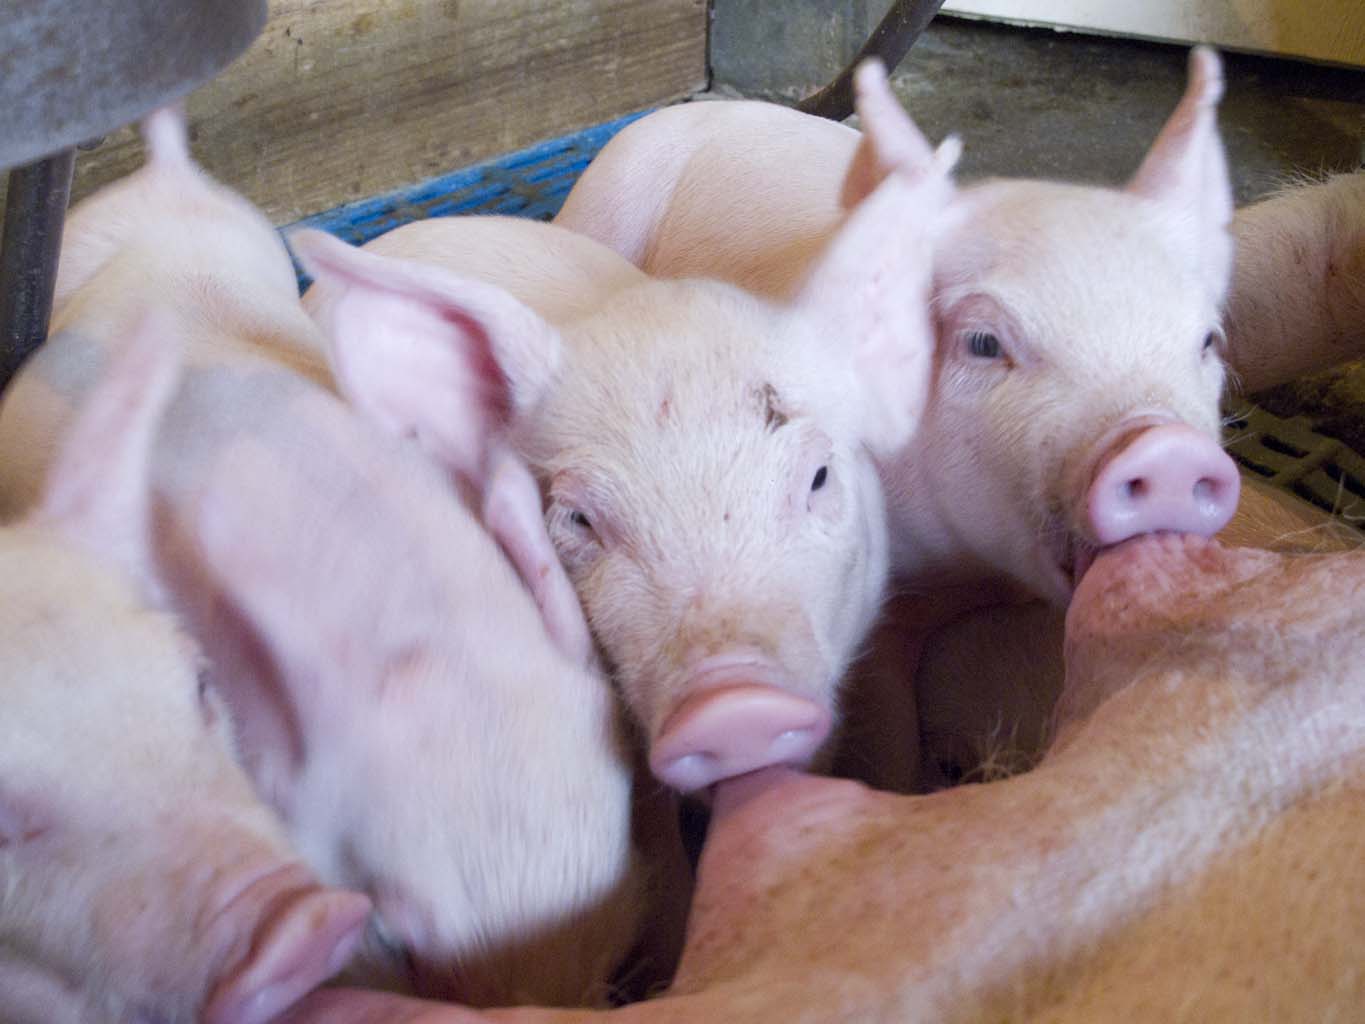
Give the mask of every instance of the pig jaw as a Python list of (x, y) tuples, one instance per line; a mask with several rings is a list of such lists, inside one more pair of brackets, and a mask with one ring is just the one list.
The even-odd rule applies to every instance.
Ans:
[[(1098, 527), (1088, 508), (1097, 468), (1106, 457), (1105, 439), (1147, 422), (1187, 426), (1187, 446), (1203, 464), (1223, 492), (1230, 486), (1231, 463), (1210, 448), (1216, 435), (1223, 368), (1215, 342), (1222, 288), (1213, 285), (1171, 213), (1150, 200), (1105, 190), (1038, 183), (993, 183), (969, 190), (944, 243), (935, 276), (938, 358), (936, 394), (919, 435), (887, 471), (892, 520), (925, 537), (921, 547), (901, 550), (896, 572), (913, 576), (963, 555), (1062, 606), (1069, 600), (1077, 575), (1093, 550), (1116, 539)], [(1187, 519), (1154, 517), (1142, 531), (1189, 529)], [(1232, 507), (1225, 492), (1203, 532), (1212, 532)]]

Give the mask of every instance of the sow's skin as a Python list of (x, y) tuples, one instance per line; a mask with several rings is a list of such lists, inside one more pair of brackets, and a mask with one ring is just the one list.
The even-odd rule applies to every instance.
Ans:
[[(848, 740), (888, 768), (868, 776), (884, 785), (913, 785), (914, 765), (895, 765), (899, 752), (868, 753), (916, 730), (904, 688), (920, 638), (934, 623), (961, 607), (1008, 600), (1021, 590), (1063, 608), (1093, 551), (1142, 533), (1165, 529), (1211, 536), (1229, 521), (1237, 504), (1240, 478), (1216, 439), (1224, 374), (1220, 314), (1231, 270), (1231, 195), (1214, 117), (1223, 82), (1217, 56), (1203, 48), (1192, 51), (1188, 89), (1131, 181), (1121, 190), (1024, 180), (991, 180), (957, 191), (935, 237), (932, 294), (937, 340), (935, 375), (921, 428), (908, 445), (878, 461), (888, 502), (892, 573), (896, 591), (935, 596), (894, 611), (875, 646), (881, 657), (861, 678)], [(878, 182), (924, 165), (931, 149), (891, 92), (880, 64), (868, 63), (855, 78), (863, 133), (773, 105), (749, 102), (692, 104), (661, 111), (626, 128), (583, 174), (557, 221), (600, 240), (662, 277), (708, 273), (769, 296), (788, 295)]]
[[(0, 410), (0, 448), (10, 508), (20, 505), (41, 473), (49, 446), (96, 367), (118, 348), (124, 325), (147, 303), (162, 303), (188, 346), (188, 369), (158, 433), (152, 459), (156, 560), (175, 611), (198, 637), (237, 726), (242, 760), (260, 792), (286, 821), (291, 838), (322, 878), (368, 892), (377, 912), (354, 969), (364, 982), (483, 1004), (532, 1000), (571, 1004), (596, 1000), (634, 937), (638, 885), (630, 840), (630, 773), (610, 687), (583, 663), (591, 642), (566, 579), (557, 609), (580, 615), (571, 657), (553, 642), (532, 598), (496, 545), (442, 474), (412, 445), (373, 428), (316, 381), (330, 379), (316, 356), (323, 343), (299, 303), (294, 273), (283, 244), (261, 214), (191, 164), (180, 119), (166, 111), (148, 121), (149, 165), (74, 209), (66, 231), (51, 338), (25, 369)], [(488, 438), (500, 394), (442, 395), (451, 444), (463, 443), (466, 483), (509, 542), (548, 550), (533, 480)], [(481, 367), (484, 355), (470, 348), (460, 356)]]
[[(443, 218), (406, 225), (357, 250), (319, 233), (297, 232), (290, 241), (318, 280), (304, 301), (327, 332), (339, 380), (362, 379), (356, 366), (409, 363), (416, 387), (460, 393), (442, 377), (441, 356), (466, 333), (485, 337), (515, 396), (524, 377), (552, 378), (539, 404), (521, 403), (513, 439), (548, 492), (548, 530), (583, 602), (591, 626), (650, 745), (650, 763), (658, 779), (683, 792), (768, 765), (811, 762), (830, 730), (836, 710), (836, 686), (879, 609), (886, 569), (884, 504), (870, 452), (892, 453), (904, 445), (916, 428), (928, 380), (931, 345), (926, 303), (930, 233), (957, 150), (952, 143), (916, 173), (890, 176), (863, 203), (793, 297), (775, 304), (721, 282), (651, 280), (602, 246), (560, 228), (508, 218)], [(919, 230), (903, 229), (913, 210)], [(562, 366), (547, 362), (563, 346)]]
[(9, 1024), (264, 1023), (340, 969), (361, 937), (370, 902), (360, 894), (323, 890), (286, 843), (282, 829), (234, 760), (227, 714), (200, 679), (200, 654), (188, 636), (147, 602), (157, 585), (149, 571), (147, 466), (151, 437), (174, 385), (175, 353), (162, 324), (151, 322), (126, 341), (63, 440), (35, 509), (0, 532), (0, 902), (0, 1018)]
[[(1365, 814), (1365, 553), (1296, 556), (1223, 546), (1201, 538), (1159, 534), (1100, 553), (1068, 608), (1065, 683), (1058, 737), (1037, 769), (1008, 780), (910, 797), (879, 793), (856, 783), (771, 770), (719, 786), (679, 977), (665, 997), (613, 1013), (617, 1022), (844, 1021), (1351, 1020), (1365, 1003)], [(431, 1024), (589, 1021), (592, 1015), (525, 1010), (484, 1015), (356, 992), (316, 993), (284, 1018), (292, 1024)]]

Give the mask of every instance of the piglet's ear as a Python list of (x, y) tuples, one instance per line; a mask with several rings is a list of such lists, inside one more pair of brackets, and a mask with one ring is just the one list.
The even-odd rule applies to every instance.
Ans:
[(860, 391), (864, 441), (877, 453), (891, 453), (906, 443), (915, 431), (927, 402), (934, 341), (929, 309), (933, 241), (939, 221), (953, 194), (950, 172), (961, 149), (956, 139), (948, 139), (920, 173), (898, 171), (888, 176), (847, 218), (821, 256), (795, 300), (796, 310), (847, 352)]
[(150, 459), (155, 433), (178, 380), (181, 352), (172, 322), (161, 313), (146, 316), (111, 356), (104, 377), (95, 385), (60, 446), (33, 518), (61, 531), (65, 536), (115, 563), (146, 585), (150, 585), (148, 541), (150, 513)]
[(1210, 287), (1221, 297), (1226, 288), (1232, 255), (1229, 227), (1234, 206), (1223, 147), (1217, 131), (1216, 112), (1224, 89), (1220, 60), (1213, 50), (1200, 46), (1190, 51), (1189, 80), (1185, 93), (1127, 187), (1131, 193), (1159, 201), (1177, 211), (1179, 221), (1189, 226), (1189, 243), (1199, 251)]
[(870, 58), (859, 65), (854, 78), (855, 103), (861, 124), (862, 136), (846, 175), (841, 196), (841, 204), (849, 210), (869, 196), (888, 174), (899, 169), (916, 175), (926, 173), (934, 163), (935, 152), (898, 100), (891, 88), (885, 67), (878, 58)]
[(560, 562), (547, 533), (540, 491), (529, 470), (515, 455), (505, 449), (498, 452), (492, 461), (482, 509), (485, 526), (498, 542), (533, 598), (552, 642), (574, 663), (584, 667), (595, 667), (595, 651), (589, 628), (576, 592)]
[(327, 337), (338, 388), (360, 412), (398, 436), (414, 435), (433, 456), (480, 487), (494, 437), (515, 417), (537, 404), (557, 372), (563, 351), (558, 331), (502, 289), (430, 266), (368, 253), (315, 230), (300, 230), (289, 241), (305, 268), (316, 278), (319, 294), (309, 296), (310, 310)]

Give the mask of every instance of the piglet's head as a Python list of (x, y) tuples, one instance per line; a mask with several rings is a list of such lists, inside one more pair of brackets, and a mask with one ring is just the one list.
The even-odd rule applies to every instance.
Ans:
[[(1015, 577), (1041, 595), (1064, 603), (1094, 550), (1137, 534), (1165, 530), (1210, 535), (1225, 525), (1237, 503), (1237, 473), (1217, 442), (1223, 369), (1220, 309), (1229, 280), (1231, 195), (1215, 118), (1223, 82), (1217, 56), (1203, 47), (1192, 51), (1187, 91), (1126, 189), (1116, 190), (1026, 181), (991, 181), (963, 191), (952, 205), (936, 247), (933, 293), (938, 339), (936, 395), (920, 441), (901, 470), (979, 560)], [(901, 166), (906, 158), (867, 142), (850, 172), (854, 198), (876, 151), (886, 166)], [(895, 119), (885, 101), (867, 111), (867, 133), (874, 136)]]
[(887, 566), (883, 501), (870, 453), (896, 450), (910, 438), (923, 411), (931, 356), (927, 303), (929, 245), (916, 227), (933, 219), (910, 215), (942, 195), (945, 168), (928, 176), (898, 176), (882, 185), (826, 250), (791, 306), (775, 307), (714, 281), (653, 282), (619, 293), (592, 316), (574, 325), (563, 378), (520, 434), (525, 452), (549, 489), (549, 532), (584, 602), (590, 623), (650, 744), (650, 762), (658, 778), (685, 792), (771, 763), (808, 763), (818, 752), (837, 712), (837, 684), (878, 607)]
[[(548, 531), (586, 610), (593, 631), (650, 743), (652, 765), (661, 779), (685, 791), (770, 763), (809, 762), (824, 741), (835, 714), (835, 687), (877, 609), (887, 567), (883, 502), (869, 451), (893, 451), (910, 439), (923, 412), (932, 352), (927, 310), (932, 212), (946, 194), (951, 153), (916, 172), (890, 176), (849, 219), (791, 305), (778, 308), (718, 282), (650, 282), (618, 291), (594, 312), (556, 332), (508, 294), (425, 267), (372, 256), (352, 263), (351, 289), (378, 289), (405, 337), (392, 339), (397, 353), (448, 346), (452, 325), (487, 352), (510, 397), (511, 436), (549, 493)], [(477, 383), (427, 370), (416, 383), (453, 404), (484, 401)], [(343, 333), (357, 322), (358, 299), (330, 302), (338, 375), (349, 392)], [(397, 362), (428, 369), (430, 356), (394, 359), (375, 343), (374, 374), (397, 373)], [(444, 461), (459, 468), (459, 452), (446, 445)]]
[(370, 904), (358, 894), (324, 890), (294, 858), (272, 816), (235, 762), (226, 712), (204, 680), (197, 648), (169, 617), (148, 607), (154, 588), (148, 542), (148, 465), (153, 436), (176, 382), (176, 353), (167, 319), (151, 318), (124, 340), (61, 445), (39, 505), (24, 522), (0, 531), (0, 655), (7, 666), (0, 692), (0, 976), (0, 1016), (7, 1020), (202, 1020), (222, 1024), (262, 1024), (340, 969), (359, 938)]

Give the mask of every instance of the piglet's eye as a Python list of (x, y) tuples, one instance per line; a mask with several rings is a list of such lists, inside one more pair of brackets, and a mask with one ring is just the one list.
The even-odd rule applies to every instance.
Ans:
[(575, 510), (571, 512), (570, 519), (573, 526), (581, 530), (590, 531), (593, 529), (591, 522), (585, 514), (580, 511)]
[(821, 466), (814, 475), (811, 486), (811, 492), (818, 491), (824, 487), (826, 483), (828, 475), (828, 470), (826, 466)]
[(989, 359), (1001, 358), (1002, 352), (1000, 342), (996, 336), (987, 332), (973, 331), (967, 337), (967, 345), (969, 353), (975, 357)]
[(1205, 336), (1202, 349), (1204, 353), (1207, 353), (1215, 347), (1217, 340), (1217, 333), (1212, 331)]
[(197, 697), (201, 715), (205, 724), (211, 726), (217, 721), (217, 710), (211, 694), (208, 669), (200, 669), (198, 673), (197, 685)]

